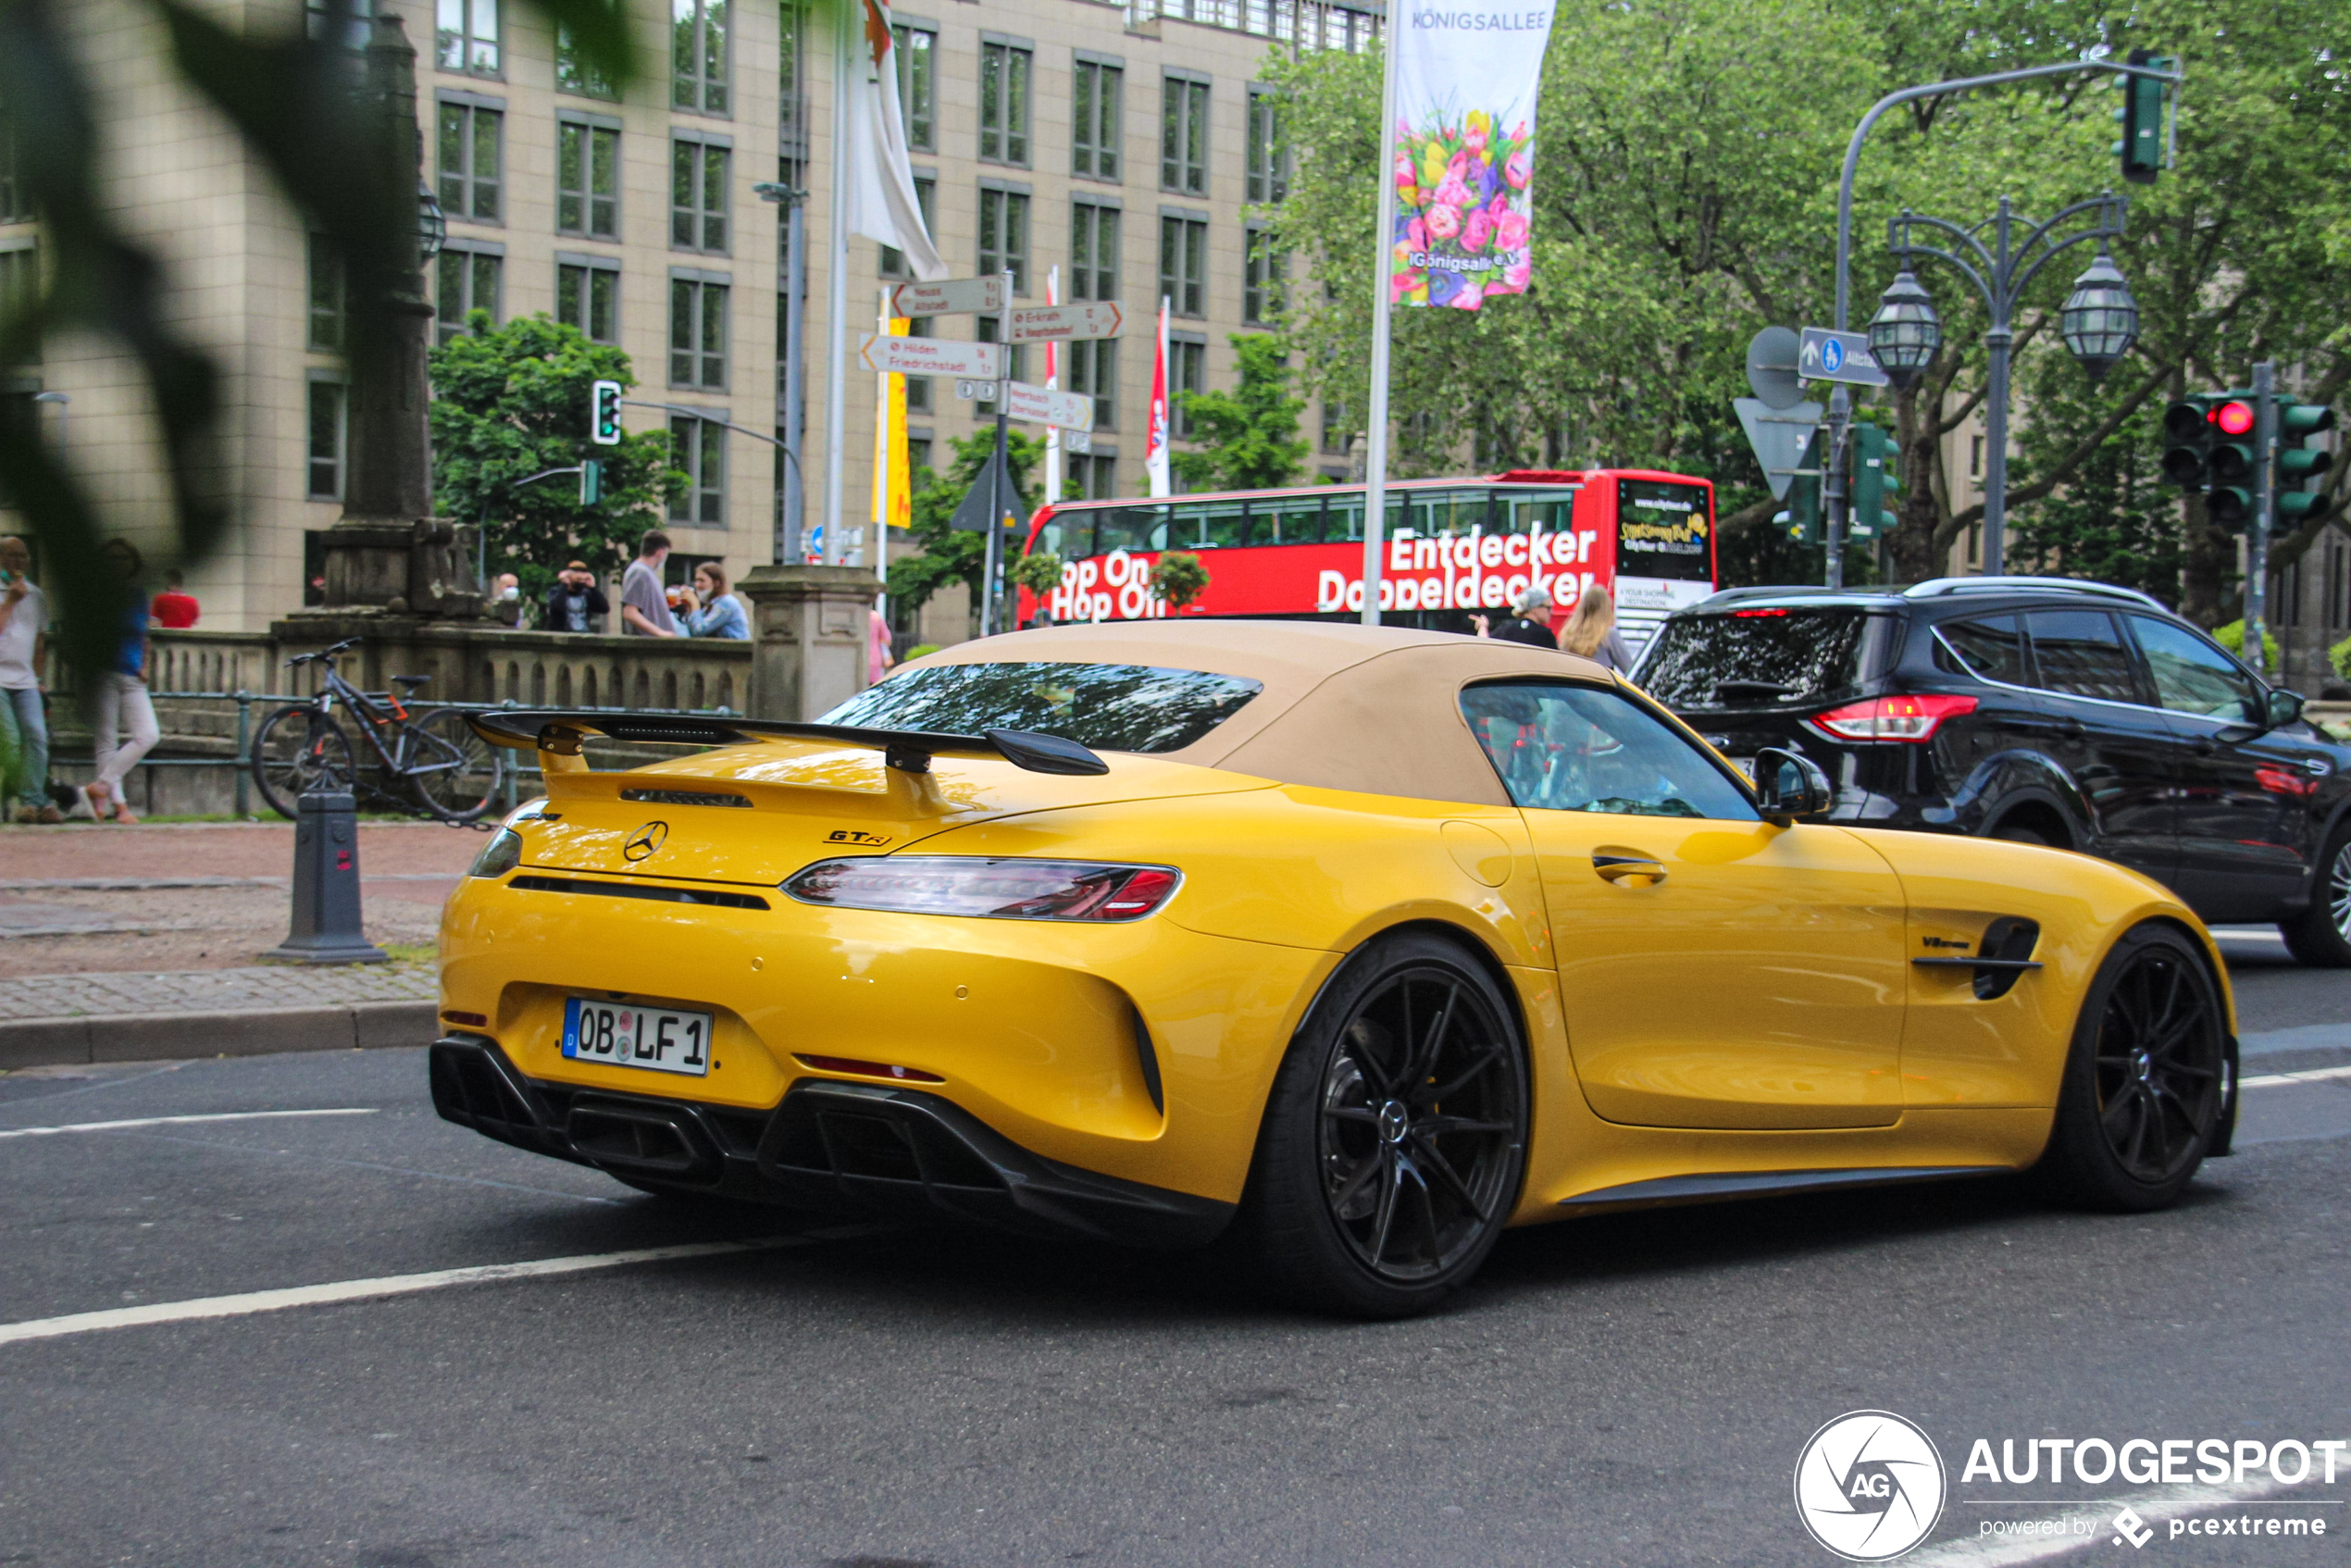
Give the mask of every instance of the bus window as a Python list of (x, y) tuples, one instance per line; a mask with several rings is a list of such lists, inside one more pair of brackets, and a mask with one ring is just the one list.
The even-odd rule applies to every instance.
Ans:
[(1479, 490), (1414, 492), (1411, 496), (1411, 525), (1417, 537), (1467, 537), (1473, 532), (1495, 531), (1488, 521), (1487, 492)]
[[(1326, 504), (1325, 542), (1346, 541), (1361, 542), (1363, 537), (1364, 495), (1359, 489), (1331, 496)], [(1406, 509), (1404, 498), (1392, 492), (1387, 498), (1386, 537), (1393, 538), (1405, 524)]]
[(1105, 554), (1120, 550), (1134, 552), (1164, 550), (1167, 546), (1167, 507), (1163, 504), (1138, 504), (1101, 509), (1093, 554)]
[(1495, 490), (1492, 493), (1495, 509), (1495, 531), (1510, 533), (1529, 533), (1538, 530), (1548, 534), (1572, 533), (1575, 490), (1531, 491), (1513, 488)]
[(1202, 503), (1178, 506), (1176, 516), (1182, 520), (1176, 531), (1188, 539), (1197, 537), (1197, 544), (1190, 547), (1208, 549), (1238, 547), (1244, 542), (1247, 517), (1245, 501)]
[(1035, 554), (1050, 554), (1064, 561), (1080, 558), (1092, 554), (1091, 541), (1094, 519), (1090, 512), (1056, 513), (1040, 527), (1033, 549)]
[(1648, 480), (1621, 479), (1618, 493), (1618, 576), (1677, 580), (1711, 579), (1713, 569), (1708, 493), (1703, 486)]
[(1323, 538), (1323, 506), (1321, 497), (1310, 499), (1287, 498), (1251, 504), (1250, 542), (1254, 545), (1312, 543)]

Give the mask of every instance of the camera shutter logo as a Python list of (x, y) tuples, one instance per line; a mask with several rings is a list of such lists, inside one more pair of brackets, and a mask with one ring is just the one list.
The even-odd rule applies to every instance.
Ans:
[(1827, 1550), (1854, 1562), (1879, 1562), (1898, 1557), (1924, 1540), (1940, 1516), (1947, 1496), (1947, 1473), (1933, 1441), (1912, 1422), (1885, 1411), (1859, 1411), (1844, 1414), (1821, 1427), (1804, 1446), (1795, 1474), (1795, 1500), (1804, 1526)]
[(661, 847), (665, 839), (668, 829), (666, 822), (656, 820), (644, 824), (629, 835), (624, 845), (623, 852), (626, 858), (632, 863), (642, 861)]

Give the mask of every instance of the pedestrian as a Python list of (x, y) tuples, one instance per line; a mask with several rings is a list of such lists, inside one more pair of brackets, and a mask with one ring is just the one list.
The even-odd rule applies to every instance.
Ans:
[(1552, 602), (1548, 591), (1540, 586), (1530, 586), (1520, 594), (1512, 615), (1497, 627), (1489, 627), (1486, 616), (1477, 616), (1473, 618), (1478, 636), (1516, 641), (1546, 649), (1556, 649), (1561, 645), (1549, 627)]
[(893, 638), (887, 619), (878, 609), (869, 610), (868, 646), (868, 686), (877, 684), (895, 665)]
[[(130, 590), (114, 666), (101, 678), (96, 692), (93, 739), (96, 777), (81, 790), (96, 818), (128, 825), (138, 822), (120, 792), (126, 776), (159, 740), (159, 729), (143, 677), (148, 662), (149, 604), (146, 595), (132, 586), (144, 565), (139, 551), (126, 540), (109, 540), (102, 550)], [(129, 737), (117, 743), (118, 732), (127, 728)]]
[(48, 736), (40, 673), (45, 662), (48, 611), (45, 594), (30, 579), (31, 553), (22, 538), (0, 537), (0, 760), (9, 763), (0, 773), (0, 810), (19, 822), (54, 824), (64, 820), (47, 792)]
[(1560, 638), (1558, 644), (1562, 651), (1596, 660), (1618, 674), (1628, 673), (1633, 662), (1631, 653), (1618, 632), (1611, 597), (1605, 588), (1596, 585), (1586, 588)]
[(197, 599), (184, 591), (182, 574), (176, 569), (166, 573), (167, 590), (153, 600), (152, 612), (155, 624), (168, 629), (186, 629), (195, 627), (200, 616), (200, 605)]
[(650, 530), (641, 540), (640, 555), (625, 571), (620, 591), (621, 632), (625, 635), (675, 637), (680, 634), (662, 584), (661, 570), (671, 550), (670, 537), (659, 530)]
[(686, 592), (683, 603), (688, 613), (682, 618), (687, 637), (748, 641), (750, 634), (748, 616), (740, 601), (729, 592), (726, 574), (718, 562), (705, 562), (695, 567), (693, 588)]
[(609, 613), (609, 602), (583, 561), (572, 560), (557, 576), (548, 593), (545, 607), (545, 628), (552, 631), (574, 633), (593, 633), (599, 630), (601, 617)]

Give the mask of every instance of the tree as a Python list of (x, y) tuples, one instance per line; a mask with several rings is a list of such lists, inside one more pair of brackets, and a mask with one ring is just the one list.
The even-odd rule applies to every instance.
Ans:
[(1170, 454), (1175, 474), (1191, 490), (1243, 490), (1275, 488), (1297, 484), (1303, 474), (1310, 448), (1298, 432), (1305, 404), (1291, 394), (1287, 346), (1279, 337), (1263, 333), (1231, 335), (1238, 364), (1238, 384), (1234, 391), (1178, 394), (1178, 400), (1190, 423), (1192, 438), (1207, 450)]
[[(673, 467), (667, 429), (636, 432), (611, 448), (589, 442), (591, 382), (604, 379), (635, 385), (628, 355), (616, 347), (590, 342), (581, 331), (539, 314), (492, 329), (487, 312), (476, 311), (466, 332), (429, 352), (429, 363), (435, 396), (429, 411), (437, 507), (448, 517), (487, 525), (491, 571), (516, 571), (529, 599), (541, 595), (568, 559), (578, 558), (602, 576), (616, 572), (635, 556), (639, 536), (661, 524), (668, 503), (685, 495), (690, 477)], [(581, 506), (578, 478), (566, 474), (527, 485), (519, 480), (590, 458), (603, 463), (603, 497), (596, 505)]]
[[(888, 575), (888, 595), (904, 611), (919, 610), (939, 588), (960, 580), (977, 603), (986, 551), (986, 532), (952, 527), (954, 512), (988, 464), (994, 446), (993, 430), (985, 429), (951, 441), (955, 458), (944, 475), (926, 467), (917, 473), (912, 500), (910, 528), (919, 553), (890, 561)], [(1031, 515), (1043, 502), (1040, 470), (1045, 452), (1044, 442), (1015, 431), (1008, 431), (1008, 459), (1021, 516)]]
[(1150, 583), (1153, 596), (1165, 604), (1171, 613), (1179, 612), (1198, 599), (1210, 584), (1210, 576), (1199, 555), (1190, 552), (1170, 551), (1160, 555), (1152, 567)]

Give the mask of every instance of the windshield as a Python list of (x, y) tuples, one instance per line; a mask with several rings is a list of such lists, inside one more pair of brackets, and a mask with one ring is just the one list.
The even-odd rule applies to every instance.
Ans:
[(1747, 709), (1826, 701), (1854, 690), (1867, 676), (1871, 617), (1855, 608), (1757, 607), (1672, 617), (1661, 628), (1635, 677), (1641, 687), (1672, 709)]
[(1713, 566), (1707, 491), (1703, 486), (1623, 479), (1618, 486), (1618, 577), (1712, 581)]
[(823, 723), (902, 730), (975, 734), (988, 728), (1057, 735), (1092, 749), (1137, 753), (1169, 753), (1194, 743), (1250, 701), (1263, 688), (1254, 679), (1172, 667), (1038, 662), (947, 665), (904, 670), (856, 695), (824, 716)]

